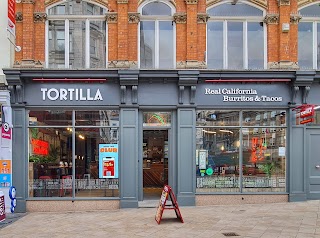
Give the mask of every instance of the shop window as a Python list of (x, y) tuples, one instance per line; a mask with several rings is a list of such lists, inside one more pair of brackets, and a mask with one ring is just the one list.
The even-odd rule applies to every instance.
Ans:
[(236, 113), (238, 120), (242, 122), (236, 126), (222, 126), (218, 123), (210, 123), (211, 119), (217, 120), (220, 111), (210, 110), (198, 110), (197, 115), (196, 142), (196, 193), (237, 192), (241, 193), (250, 192), (286, 192), (286, 184), (286, 111), (282, 110), (266, 111), (235, 111), (223, 112), (226, 114), (230, 113), (230, 117), (234, 118)]
[(261, 69), (265, 68), (265, 47), (266, 43), (264, 35), (265, 29), (263, 21), (264, 12), (261, 10), (250, 5), (248, 5), (239, 1), (235, 5), (230, 2), (221, 4), (213, 7), (207, 10), (210, 18), (207, 24), (207, 67), (213, 69)]
[[(106, 9), (94, 4), (83, 1), (80, 3), (73, 1), (66, 1), (68, 2), (61, 3), (48, 9), (48, 21), (47, 25), (48, 33), (48, 45), (46, 55), (47, 68), (59, 68), (63, 65), (63, 68), (106, 68), (106, 24), (105, 17)], [(95, 52), (93, 54), (93, 43)]]
[(169, 112), (144, 112), (143, 115), (143, 126), (146, 127), (150, 126), (155, 127), (167, 127), (171, 126), (171, 113)]
[(115, 110), (100, 110), (98, 111), (30, 111), (29, 116), (29, 144), (28, 148), (29, 152), (29, 197), (72, 197), (74, 192), (76, 197), (119, 197), (119, 186), (118, 182), (119, 174), (119, 159), (118, 155), (119, 127), (119, 111)]
[(302, 18), (298, 26), (298, 62), (301, 69), (320, 69), (320, 8), (319, 4), (314, 4), (303, 8), (299, 11), (302, 16)]
[(175, 63), (174, 59), (175, 59), (174, 27), (173, 18), (173, 7), (166, 4), (166, 3), (159, 1), (154, 1), (145, 5), (141, 7), (140, 36), (140, 58), (139, 65), (140, 63), (140, 68), (145, 69), (156, 68), (167, 69), (174, 68)]
[(200, 110), (198, 111), (197, 112), (197, 126), (239, 126), (239, 122), (240, 118), (239, 117), (239, 111), (223, 110)]

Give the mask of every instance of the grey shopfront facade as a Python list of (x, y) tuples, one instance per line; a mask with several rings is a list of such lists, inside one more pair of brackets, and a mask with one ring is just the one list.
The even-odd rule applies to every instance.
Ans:
[[(57, 210), (88, 210), (139, 207), (139, 202), (145, 200), (143, 176), (144, 164), (143, 157), (144, 131), (166, 130), (168, 146), (168, 184), (173, 188), (180, 206), (190, 206), (222, 203), (223, 199), (226, 204), (243, 202), (254, 203), (262, 202), (295, 201), (320, 198), (320, 170), (315, 169), (316, 163), (320, 161), (314, 158), (318, 154), (317, 145), (320, 140), (320, 125), (296, 125), (294, 107), (303, 103), (320, 104), (319, 87), (320, 72), (283, 71), (275, 72), (264, 71), (254, 72), (250, 71), (164, 70), (63, 70), (29, 69), (4, 69), (10, 90), (13, 119), (13, 149), (12, 153), (13, 161), (13, 184), (17, 189), (17, 198), (18, 204), (16, 210), (21, 212), (37, 210), (39, 206), (46, 210), (53, 207)], [(34, 110), (74, 111), (81, 110), (89, 111), (102, 109), (119, 111), (119, 124), (117, 125), (119, 133), (119, 195), (112, 197), (77, 197), (73, 178), (73, 190), (68, 197), (29, 197), (28, 152), (28, 112)], [(224, 190), (216, 191), (198, 189), (202, 174), (198, 174), (196, 157), (197, 145), (197, 130), (206, 131), (197, 122), (197, 113), (211, 111), (239, 111), (240, 125), (222, 126), (227, 130), (242, 130), (245, 111), (285, 111), (286, 124), (279, 126), (266, 125), (265, 128), (274, 127), (285, 131), (285, 154), (286, 162), (284, 188), (278, 191), (272, 190), (263, 192), (243, 189), (229, 192)], [(170, 114), (170, 123), (165, 125), (145, 125), (144, 115), (149, 112), (164, 112)], [(239, 152), (239, 169), (242, 173), (242, 156)], [(244, 139), (242, 133), (239, 137), (240, 145)], [(76, 171), (73, 166), (72, 174), (75, 178)], [(243, 179), (240, 174), (240, 186)], [(252, 131), (254, 126), (247, 126)], [(208, 126), (213, 130), (218, 128)], [(263, 126), (256, 126), (263, 130)]]

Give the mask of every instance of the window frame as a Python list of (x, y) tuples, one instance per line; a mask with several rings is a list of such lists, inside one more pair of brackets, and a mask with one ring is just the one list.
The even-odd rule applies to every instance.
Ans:
[[(320, 34), (320, 32), (317, 32), (317, 24), (319, 24), (320, 26), (320, 16), (318, 17), (313, 17), (303, 16), (300, 21), (299, 24), (300, 22), (307, 23), (312, 23), (312, 38), (313, 42), (312, 47), (313, 47), (312, 52), (313, 52), (312, 57), (312, 68), (301, 68), (307, 70), (307, 69), (312, 70), (316, 70), (320, 69), (320, 59), (319, 59), (318, 58), (318, 53), (320, 58), (320, 53), (320, 49), (318, 50), (317, 42), (319, 41), (320, 43), (320, 39), (318, 39), (317, 34)], [(298, 12), (303, 9), (309, 7), (313, 5), (320, 4), (318, 3), (311, 3), (309, 4), (304, 6), (298, 9)], [(299, 43), (299, 29), (298, 31), (298, 45)], [(298, 64), (299, 62), (299, 50), (298, 53)], [(319, 60), (319, 66), (318, 65), (318, 60)]]
[[(138, 42), (137, 46), (138, 58), (138, 67), (140, 70), (141, 66), (141, 56), (140, 51), (141, 35), (140, 33), (141, 21), (148, 21), (155, 22), (155, 45), (154, 64), (154, 68), (150, 68), (153, 69), (159, 69), (160, 54), (159, 50), (160, 46), (159, 33), (159, 23), (162, 21), (170, 21), (172, 22), (173, 30), (173, 60), (172, 69), (176, 69), (176, 24), (174, 21), (173, 16), (176, 11), (175, 7), (170, 3), (165, 1), (159, 0), (153, 0), (155, 1), (145, 2), (138, 7), (138, 11), (140, 14), (140, 20), (138, 24)], [(147, 5), (154, 2), (159, 2), (167, 5), (171, 10), (171, 16), (149, 15), (142, 15), (142, 9)]]
[[(85, 27), (86, 25), (85, 34), (85, 48), (83, 52), (85, 59), (85, 64), (83, 68), (90, 69), (90, 21), (105, 21), (105, 29), (101, 29), (105, 31), (106, 36), (105, 43), (106, 47), (105, 58), (105, 68), (108, 68), (108, 24), (105, 18), (105, 15), (70, 15), (66, 14), (62, 15), (50, 15), (49, 12), (50, 9), (66, 2), (64, 1), (60, 1), (54, 4), (53, 4), (46, 8), (47, 18), (45, 22), (45, 67), (49, 69), (49, 21), (55, 21), (59, 20), (65, 22), (64, 28), (65, 34), (65, 53), (64, 57), (65, 62), (64, 67), (66, 69), (70, 69), (70, 59), (69, 55), (74, 51), (70, 51), (70, 28), (69, 24), (70, 20), (78, 20), (85, 21)], [(88, 3), (93, 4), (99, 7), (103, 8), (107, 10), (104, 6), (95, 2), (85, 1)]]
[[(263, 22), (263, 55), (264, 53), (263, 60), (263, 69), (267, 69), (267, 27), (263, 20), (266, 14), (266, 11), (260, 7), (255, 5), (248, 2), (238, 1), (244, 4), (252, 6), (262, 11), (263, 15), (262, 17), (254, 16), (210, 16), (206, 25), (206, 64), (208, 67), (208, 23), (213, 22), (222, 22), (223, 26), (223, 56), (222, 54), (223, 62), (223, 69), (231, 69), (228, 66), (228, 48), (227, 44), (228, 36), (228, 31), (227, 26), (228, 22), (242, 22), (243, 26), (243, 68), (235, 70), (240, 70), (245, 69), (243, 70), (251, 69), (248, 67), (249, 59), (248, 55), (249, 51), (248, 42), (248, 23), (252, 22), (259, 23)], [(230, 3), (233, 1), (227, 1), (217, 4), (213, 5), (207, 8), (207, 12), (212, 8), (216, 7), (222, 4)], [(209, 69), (216, 69), (214, 68), (208, 68)]]

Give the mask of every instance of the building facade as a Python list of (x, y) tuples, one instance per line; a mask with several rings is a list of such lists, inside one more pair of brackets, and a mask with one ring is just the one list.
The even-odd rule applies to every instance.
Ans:
[(140, 206), (145, 201), (159, 199), (163, 185), (170, 184), (181, 206), (199, 205), (296, 201), (320, 198), (320, 162), (317, 158), (320, 131), (318, 114), (319, 60), (320, 1), (210, 1), (200, 0), (148, 1), (99, 0), (93, 1), (43, 1), (23, 0), (16, 4), (17, 40), (23, 51), (16, 53), (13, 67), (4, 69), (9, 85), (13, 115), (13, 148), (20, 148), (13, 151), (13, 182), (17, 188), (18, 209), (25, 211), (114, 209)]

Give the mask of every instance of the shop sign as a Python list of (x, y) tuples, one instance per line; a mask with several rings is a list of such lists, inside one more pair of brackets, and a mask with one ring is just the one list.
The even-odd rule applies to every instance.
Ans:
[(14, 36), (15, 36), (15, 21), (16, 23), (15, 18), (15, 1), (17, 0), (8, 0), (8, 14), (7, 12), (8, 19), (8, 23), (7, 28), (10, 33)]
[(1, 130), (2, 136), (0, 136), (4, 139), (6, 139), (11, 140), (11, 136), (12, 132), (11, 134), (11, 129), (8, 123), (4, 122), (6, 123), (3, 123), (2, 128), (2, 132)]
[(118, 178), (118, 144), (99, 144), (99, 178)]
[(54, 88), (41, 88), (42, 96), (42, 100), (45, 101), (45, 100), (56, 101), (56, 100), (63, 101), (103, 101), (103, 98), (101, 93), (99, 89), (95, 90), (97, 91), (92, 91), (89, 87), (88, 89), (68, 88), (58, 88), (60, 89)]
[(32, 149), (33, 154), (40, 155), (48, 155), (49, 153), (49, 143), (46, 141), (36, 139), (32, 139), (31, 142), (31, 143), (33, 147), (33, 151)]
[(258, 91), (254, 89), (250, 88), (249, 89), (231, 88), (219, 88), (213, 89), (209, 88), (205, 88), (204, 94), (207, 95), (221, 95), (223, 100), (223, 102), (282, 102), (283, 98), (280, 96), (275, 96), (259, 95)]

